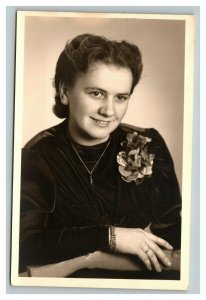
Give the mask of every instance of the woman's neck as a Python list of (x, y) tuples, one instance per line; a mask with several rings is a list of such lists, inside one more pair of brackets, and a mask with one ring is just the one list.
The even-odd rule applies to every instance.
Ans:
[(70, 129), (70, 127), (68, 123), (68, 134), (73, 141), (78, 144), (84, 146), (93, 146), (104, 143), (105, 142), (109, 140), (110, 136), (111, 135), (108, 135), (102, 138), (95, 138), (88, 135), (85, 134), (87, 133), (79, 132), (75, 132), (74, 134), (74, 131)]

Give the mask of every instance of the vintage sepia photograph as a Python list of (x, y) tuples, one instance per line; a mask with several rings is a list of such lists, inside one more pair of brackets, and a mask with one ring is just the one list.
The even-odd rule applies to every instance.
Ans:
[(11, 278), (12, 286), (41, 286), (187, 290), (189, 282), (192, 141), (193, 94), (194, 90), (194, 58), (195, 18), (191, 15), (88, 13), (17, 11), (16, 47), (15, 108), (14, 141)]

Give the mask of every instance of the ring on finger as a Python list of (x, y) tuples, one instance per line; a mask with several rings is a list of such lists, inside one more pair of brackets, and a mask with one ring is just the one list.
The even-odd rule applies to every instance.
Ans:
[(147, 249), (143, 251), (146, 253), (147, 254), (149, 252), (150, 248)]

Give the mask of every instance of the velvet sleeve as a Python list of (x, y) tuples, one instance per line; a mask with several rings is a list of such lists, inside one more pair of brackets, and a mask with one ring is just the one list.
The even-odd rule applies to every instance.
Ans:
[(50, 226), (49, 219), (55, 208), (56, 195), (55, 180), (52, 171), (45, 160), (38, 152), (26, 149), (22, 149), (21, 192), (20, 219), (20, 234), (19, 267), (20, 272), (24, 271), (27, 265), (40, 265), (58, 262), (64, 260), (74, 257), (80, 256), (97, 250), (101, 250), (108, 247), (108, 227), (101, 225), (96, 225), (88, 227), (72, 228), (63, 228), (57, 229)]
[(164, 140), (161, 136), (155, 129), (151, 129), (151, 135), (152, 139), (151, 150), (155, 155), (152, 178), (153, 187), (152, 192), (153, 211), (153, 215), (151, 225), (151, 229), (154, 234), (161, 237), (169, 242), (175, 248), (180, 248), (181, 244), (181, 196), (178, 181), (175, 172), (173, 161), (169, 151)]

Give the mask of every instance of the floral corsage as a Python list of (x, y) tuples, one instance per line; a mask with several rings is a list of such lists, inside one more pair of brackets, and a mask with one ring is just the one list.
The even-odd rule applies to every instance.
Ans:
[(150, 143), (152, 139), (141, 135), (136, 132), (131, 133), (127, 133), (126, 140), (121, 143), (121, 146), (125, 147), (125, 151), (120, 151), (117, 156), (117, 161), (119, 165), (119, 171), (121, 175), (123, 180), (127, 182), (131, 182), (133, 181), (137, 184), (142, 183), (144, 179), (150, 177), (152, 174), (153, 161), (155, 156), (154, 154), (148, 154), (148, 143)]

